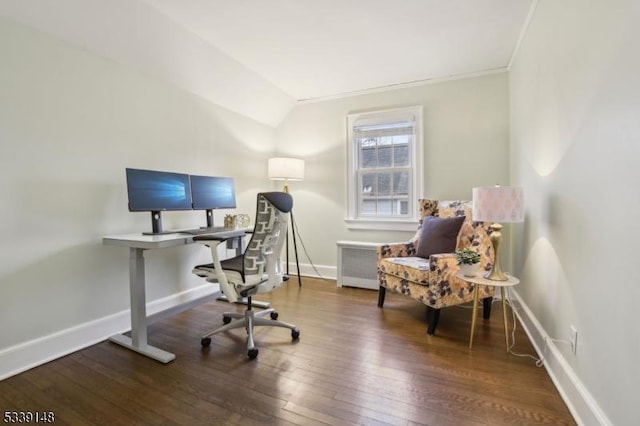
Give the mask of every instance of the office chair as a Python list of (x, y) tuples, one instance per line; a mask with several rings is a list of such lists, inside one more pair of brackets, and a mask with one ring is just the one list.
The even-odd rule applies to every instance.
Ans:
[(223, 314), (223, 326), (206, 332), (201, 337), (201, 345), (205, 347), (209, 346), (213, 335), (237, 328), (245, 328), (248, 336), (247, 340), (248, 358), (255, 359), (259, 353), (254, 343), (253, 332), (255, 326), (267, 326), (287, 328), (291, 330), (291, 336), (294, 341), (299, 338), (300, 330), (294, 325), (278, 321), (278, 313), (273, 309), (267, 309), (257, 312), (253, 310), (251, 297), (255, 294), (267, 293), (282, 285), (283, 277), (281, 254), (293, 201), (289, 194), (282, 192), (258, 193), (255, 226), (247, 247), (242, 255), (220, 261), (217, 248), (226, 239), (205, 235), (194, 236), (194, 240), (210, 247), (213, 260), (212, 264), (196, 266), (193, 271), (198, 276), (205, 277), (207, 281), (219, 283), (221, 291), (227, 298), (229, 302), (234, 303), (243, 298), (247, 298), (247, 308), (244, 313), (227, 312)]

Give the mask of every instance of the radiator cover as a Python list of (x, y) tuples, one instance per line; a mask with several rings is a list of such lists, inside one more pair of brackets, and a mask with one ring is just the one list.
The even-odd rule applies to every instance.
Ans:
[(382, 243), (343, 241), (337, 241), (338, 254), (337, 267), (337, 283), (338, 287), (346, 286), (373, 289), (377, 290), (379, 286), (377, 278), (377, 266), (376, 249)]

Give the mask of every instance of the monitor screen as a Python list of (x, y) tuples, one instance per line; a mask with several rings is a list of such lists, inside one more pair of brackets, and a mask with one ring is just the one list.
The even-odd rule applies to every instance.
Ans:
[(233, 178), (227, 177), (199, 176), (191, 175), (191, 185), (193, 208), (195, 210), (229, 209), (236, 208), (236, 204), (234, 182)]
[(189, 175), (186, 174), (126, 168), (127, 187), (130, 211), (157, 211), (180, 210), (190, 210), (192, 206), (190, 183)]

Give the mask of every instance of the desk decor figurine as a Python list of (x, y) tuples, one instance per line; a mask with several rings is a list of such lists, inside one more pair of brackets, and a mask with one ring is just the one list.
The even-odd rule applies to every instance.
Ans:
[(237, 229), (241, 229), (248, 228), (250, 224), (250, 216), (247, 214), (240, 214), (234, 215), (226, 214), (224, 218), (224, 228)]
[(250, 221), (250, 216), (247, 214), (240, 214), (236, 215), (236, 226), (241, 229), (248, 228), (250, 227), (251, 219)]
[(224, 218), (224, 228), (235, 229), (237, 225), (236, 216), (234, 215), (226, 214)]

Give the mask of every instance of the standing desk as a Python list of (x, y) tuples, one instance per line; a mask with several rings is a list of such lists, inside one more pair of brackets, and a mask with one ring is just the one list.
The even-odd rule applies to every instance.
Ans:
[[(165, 248), (186, 245), (194, 243), (192, 234), (178, 232), (170, 234), (156, 235), (144, 235), (140, 233), (114, 236), (104, 236), (102, 244), (129, 247), (129, 277), (131, 316), (131, 338), (121, 334), (112, 336), (109, 340), (134, 351), (164, 363), (168, 363), (176, 358), (174, 354), (148, 344), (147, 335), (148, 318), (146, 312), (146, 293), (145, 264), (144, 252), (148, 250)], [(225, 230), (208, 234), (213, 237), (242, 239), (245, 234), (245, 230)], [(237, 253), (242, 253), (242, 244), (236, 244)]]

